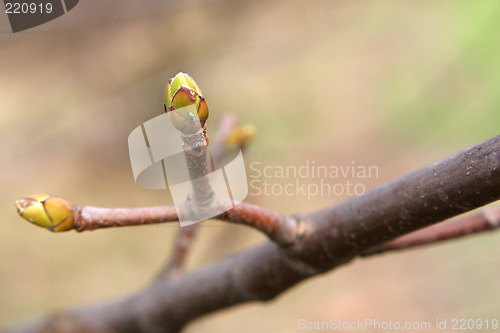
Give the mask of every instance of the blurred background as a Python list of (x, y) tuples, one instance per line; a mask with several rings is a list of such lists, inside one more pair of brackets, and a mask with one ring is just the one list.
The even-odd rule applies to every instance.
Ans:
[[(148, 284), (169, 256), (178, 224), (53, 234), (26, 222), (16, 215), (14, 200), (40, 192), (61, 196), (79, 205), (122, 207), (170, 204), (169, 192), (145, 190), (134, 185), (126, 140), (132, 129), (163, 112), (163, 94), (167, 80), (182, 70), (196, 79), (210, 107), (209, 133), (214, 133), (219, 116), (233, 111), (243, 123), (254, 123), (258, 132), (246, 156), (246, 164), (257, 161), (263, 165), (301, 165), (312, 160), (318, 165), (377, 165), (380, 175), (360, 181), (368, 189), (499, 134), (500, 114), (500, 3), (495, 1), (250, 1), (164, 1), (82, 0), (72, 11), (47, 24), (12, 35), (6, 14), (0, 13), (0, 327), (57, 310), (96, 302), (135, 291)], [(500, 235), (492, 233), (436, 246), (360, 260), (303, 283), (267, 304), (246, 304), (194, 321), (185, 332), (296, 332), (298, 319), (313, 321), (370, 319), (400, 321), (434, 321), (438, 318), (499, 319)], [(266, 240), (263, 236), (248, 228), (209, 221), (203, 223), (189, 260), (189, 267), (194, 268)], [(310, 211), (342, 201), (348, 196), (293, 196), (250, 196), (245, 200), (285, 213)], [(291, 182), (295, 179), (271, 179), (275, 182)]]

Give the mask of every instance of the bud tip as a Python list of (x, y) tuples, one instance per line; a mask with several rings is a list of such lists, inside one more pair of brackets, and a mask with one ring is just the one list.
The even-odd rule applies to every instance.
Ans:
[(73, 218), (74, 206), (64, 199), (44, 194), (36, 194), (20, 199), (15, 202), (15, 206), (18, 214), (23, 218), (33, 224), (47, 229), (54, 232), (66, 231), (73, 228), (74, 216)]

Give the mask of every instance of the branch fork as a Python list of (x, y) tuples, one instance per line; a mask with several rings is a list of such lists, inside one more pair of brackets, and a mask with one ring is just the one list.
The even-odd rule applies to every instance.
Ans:
[[(288, 217), (262, 207), (244, 203), (233, 206), (230, 200), (216, 198), (206, 175), (209, 168), (207, 156), (208, 138), (204, 129), (209, 110), (196, 83), (186, 74), (180, 73), (168, 83), (165, 95), (165, 110), (171, 115), (174, 126), (182, 132), (181, 137), (191, 179), (202, 179), (193, 188), (193, 194), (181, 207), (187, 216), (212, 207), (231, 208), (215, 217), (220, 220), (250, 226), (266, 234), (270, 240), (259, 246), (225, 258), (175, 279), (184, 266), (186, 255), (194, 238), (198, 224), (181, 228), (171, 259), (161, 271), (154, 283), (142, 291), (108, 303), (85, 307), (62, 313), (54, 317), (33, 322), (14, 331), (19, 332), (55, 331), (63, 323), (81, 331), (144, 332), (178, 332), (191, 321), (206, 314), (246, 302), (270, 300), (301, 281), (346, 263), (357, 257), (415, 247), (500, 228), (500, 209), (492, 209), (442, 223), (439, 222), (500, 199), (500, 135), (468, 149), (341, 203), (315, 212)], [(74, 229), (81, 231), (103, 228), (179, 221), (179, 217), (174, 206), (164, 206), (137, 208), (116, 208), (78, 207), (63, 199), (47, 195), (36, 195), (16, 201), (16, 206), (20, 215), (35, 224), (56, 232)], [(246, 146), (249, 129), (241, 130), (237, 134), (223, 127), (219, 133), (228, 133), (226, 138)], [(234, 121), (226, 119), (220, 123), (234, 127)], [(191, 107), (189, 112), (183, 109), (186, 105)], [(194, 120), (193, 112), (197, 113), (198, 120)]]

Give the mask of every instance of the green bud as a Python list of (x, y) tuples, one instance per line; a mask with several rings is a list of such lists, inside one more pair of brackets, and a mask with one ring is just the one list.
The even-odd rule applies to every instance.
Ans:
[(63, 199), (45, 194), (37, 194), (16, 201), (15, 205), (19, 215), (28, 221), (36, 225), (47, 229), (54, 232), (58, 232), (70, 230), (72, 229), (74, 220), (73, 216), (74, 210), (74, 205)]
[(203, 97), (201, 91), (195, 81), (187, 74), (180, 72), (173, 78), (169, 80), (165, 92), (165, 109), (174, 126), (184, 134), (192, 134), (203, 128), (209, 115), (207, 103)]

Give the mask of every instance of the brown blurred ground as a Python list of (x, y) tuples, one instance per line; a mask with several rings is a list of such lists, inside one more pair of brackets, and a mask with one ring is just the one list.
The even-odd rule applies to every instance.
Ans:
[[(23, 196), (39, 192), (53, 193), (83, 205), (132, 206), (164, 204), (171, 201), (169, 193), (142, 190), (134, 184), (128, 159), (127, 136), (138, 125), (161, 113), (163, 90), (167, 79), (180, 71), (190, 73), (200, 85), (211, 109), (209, 124), (212, 133), (219, 115), (230, 110), (259, 130), (246, 159), (268, 165), (303, 165), (306, 160), (325, 165), (377, 165), (380, 178), (363, 181), (368, 189), (498, 134), (500, 119), (500, 39), (499, 4), (487, 1), (396, 2), (382, 1), (350, 2), (318, 1), (190, 1), (178, 3), (85, 0), (67, 14), (47, 24), (22, 33), (11, 34), (5, 14), (0, 14), (0, 223), (0, 326), (59, 309), (93, 302), (137, 290), (147, 283), (165, 260), (178, 225), (167, 225), (77, 233), (53, 234), (27, 224), (17, 216), (12, 202)], [(304, 283), (270, 303), (240, 306), (197, 321), (190, 326), (187, 332), (296, 332), (300, 317), (310, 321), (353, 320), (360, 318), (400, 321), (433, 321), (437, 318), (499, 318), (499, 293), (496, 282), (500, 271), (498, 235), (488, 235), (421, 250), (364, 260)], [(265, 240), (254, 231), (217, 222), (204, 223), (190, 261), (191, 268)], [(250, 197), (246, 200), (286, 213), (312, 210), (340, 201), (346, 197)]]

